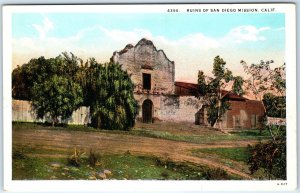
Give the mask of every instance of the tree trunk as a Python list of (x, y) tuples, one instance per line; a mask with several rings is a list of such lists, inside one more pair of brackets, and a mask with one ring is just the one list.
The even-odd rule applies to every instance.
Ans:
[(218, 98), (217, 96), (218, 101), (218, 105), (217, 118), (216, 125), (217, 123), (217, 128), (220, 129), (221, 129), (220, 122), (220, 118), (221, 104), (221, 98), (222, 98), (221, 94), (221, 90), (219, 87), (218, 92)]
[(52, 119), (52, 127), (53, 127), (58, 124), (58, 117), (57, 116), (53, 116)]

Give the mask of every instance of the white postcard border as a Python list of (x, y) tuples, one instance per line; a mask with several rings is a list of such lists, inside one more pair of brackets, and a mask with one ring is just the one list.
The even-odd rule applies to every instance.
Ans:
[[(61, 12), (87, 12), (111, 12), (113, 11), (121, 13), (144, 12), (165, 12), (167, 8), (178, 8), (183, 10), (192, 5), (180, 5), (173, 4), (169, 5), (101, 5), (97, 6), (93, 5), (67, 5), (17, 6), (4, 6), (3, 11), (3, 98), (4, 158), (4, 190), (30, 192), (34, 191), (39, 192), (43, 190), (50, 191), (99, 191), (103, 192), (114, 191), (139, 191), (143, 192), (156, 191), (174, 191), (178, 192), (189, 191), (235, 191), (240, 190), (263, 191), (265, 190), (274, 191), (294, 190), (297, 185), (297, 162), (296, 139), (297, 134), (296, 125), (296, 47), (295, 8), (295, 4), (215, 4), (193, 5), (193, 8), (198, 5), (202, 8), (234, 8), (238, 7), (253, 8), (269, 8), (276, 7), (276, 13), (285, 13), (286, 19), (286, 60), (287, 66), (286, 70), (287, 76), (287, 152), (287, 180), (257, 181), (131, 181), (133, 180), (125, 181), (52, 181), (22, 181), (12, 180), (12, 161), (11, 157), (12, 147), (12, 127), (11, 120), (12, 110), (11, 105), (12, 103), (11, 94), (12, 50), (11, 23), (12, 14), (19, 12), (50, 12), (54, 13)], [(136, 7), (133, 9), (127, 9), (132, 6)]]

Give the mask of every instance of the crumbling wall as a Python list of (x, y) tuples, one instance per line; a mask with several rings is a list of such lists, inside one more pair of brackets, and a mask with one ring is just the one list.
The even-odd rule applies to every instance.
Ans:
[(175, 66), (173, 61), (170, 61), (162, 50), (157, 50), (151, 40), (142, 39), (134, 46), (129, 44), (122, 50), (118, 52), (114, 52), (112, 58), (111, 56), (111, 61), (122, 65), (122, 69), (127, 71), (131, 76), (132, 81), (135, 85), (135, 92), (141, 93), (143, 88), (142, 87), (143, 83), (142, 76), (143, 73), (151, 74), (151, 89), (148, 93), (157, 94), (173, 94), (175, 88), (174, 84), (175, 80)]
[(137, 118), (138, 120), (142, 120), (142, 106), (144, 101), (148, 99), (152, 101), (153, 105), (153, 118), (161, 120), (160, 109), (161, 106), (160, 95), (144, 94), (135, 94), (134, 96), (138, 103), (138, 113)]
[(163, 95), (158, 95), (134, 94), (139, 106), (137, 119), (142, 121), (142, 105), (144, 101), (148, 99), (152, 101), (153, 105), (153, 116), (154, 120), (168, 121), (177, 122), (186, 122), (194, 124), (196, 120), (196, 114), (202, 107), (202, 103), (195, 97), (191, 96), (187, 96)]
[(286, 119), (284, 118), (268, 117), (267, 117), (267, 125), (286, 125)]
[(196, 120), (196, 115), (198, 111), (202, 108), (202, 104), (196, 97), (190, 96), (162, 96), (161, 99), (161, 119), (163, 120), (177, 122), (185, 122), (192, 123), (194, 124)]
[[(12, 100), (12, 121), (31, 122), (44, 122), (46, 121), (51, 122), (50, 118), (46, 116), (42, 119), (37, 119), (35, 114), (31, 106), (29, 101), (19, 100)], [(70, 118), (60, 121), (62, 122), (70, 124), (82, 125), (86, 125), (91, 122), (90, 121), (89, 108), (84, 106), (82, 106), (72, 113), (72, 115)]]
[(229, 109), (222, 118), (222, 124), (223, 128), (232, 129), (238, 129), (242, 128), (243, 129), (258, 128), (262, 126), (261, 120), (264, 115), (264, 108), (261, 102), (261, 101), (248, 100), (244, 101), (232, 101), (234, 100), (228, 102), (231, 104)]

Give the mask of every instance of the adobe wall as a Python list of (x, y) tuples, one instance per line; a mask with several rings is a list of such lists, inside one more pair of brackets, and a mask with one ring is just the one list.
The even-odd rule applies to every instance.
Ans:
[(29, 101), (17, 100), (12, 100), (12, 121), (16, 121), (31, 122), (38, 122), (43, 120), (37, 120), (35, 115), (31, 108), (30, 102)]
[(151, 88), (150, 93), (156, 92), (164, 94), (173, 94), (175, 86), (174, 87), (175, 77), (175, 66), (173, 61), (170, 61), (162, 50), (157, 50), (156, 48), (150, 40), (142, 39), (134, 46), (129, 44), (122, 50), (118, 52), (114, 52), (111, 61), (122, 65), (122, 69), (127, 71), (136, 87), (135, 91), (142, 89), (143, 82), (142, 78), (142, 74), (145, 73), (151, 74)]
[[(43, 119), (36, 119), (36, 116), (32, 109), (29, 101), (17, 100), (12, 100), (12, 121), (31, 122), (42, 122), (46, 121), (50, 122), (50, 120), (47, 116)], [(62, 121), (62, 122), (70, 124), (82, 125), (86, 125), (90, 122), (89, 109), (90, 108), (86, 107), (83, 106), (81, 107), (75, 111), (73, 113), (71, 117), (67, 119)]]
[(161, 106), (161, 102), (160, 95), (144, 94), (135, 94), (134, 97), (137, 100), (139, 108), (138, 109), (138, 114), (137, 116), (138, 120), (142, 120), (142, 105), (144, 101), (148, 99), (152, 101), (153, 105), (153, 117), (161, 120), (160, 110)]
[(271, 117), (267, 117), (267, 125), (286, 125), (286, 118), (281, 118)]
[[(262, 118), (264, 115), (264, 109), (261, 103), (257, 101), (254, 101), (249, 100), (245, 101), (230, 101), (230, 110), (228, 110), (225, 114), (222, 119), (222, 128), (233, 129), (247, 128), (260, 127), (262, 126), (260, 122)], [(235, 119), (239, 119), (239, 125), (236, 124), (237, 120)]]
[[(202, 106), (198, 99), (194, 97), (188, 96), (181, 97), (172, 95), (168, 96), (156, 95), (147, 95), (143, 94), (137, 95), (136, 93), (135, 97), (140, 107), (139, 110), (138, 119), (142, 119), (142, 105), (145, 99), (150, 99), (153, 103), (153, 114), (154, 118), (165, 121), (180, 122), (188, 122), (194, 124), (195, 122), (195, 115)], [(39, 122), (50, 121), (50, 119), (46, 117), (43, 119), (36, 119), (35, 113), (33, 112), (29, 101), (17, 100), (12, 100), (12, 121), (33, 122)], [(89, 108), (83, 106), (78, 109), (74, 111), (71, 117), (62, 121), (69, 124), (87, 125), (89, 122), (90, 124)]]
[(195, 122), (196, 117), (195, 117), (197, 112), (202, 108), (202, 103), (196, 98), (192, 96), (188, 96), (162, 95), (155, 95), (135, 94), (135, 98), (138, 102), (139, 105), (138, 120), (142, 120), (142, 106), (143, 102), (147, 99), (151, 100), (153, 104), (153, 115), (154, 119), (157, 119), (163, 121), (182, 122), (186, 122), (194, 124)]
[(160, 115), (162, 120), (170, 121), (175, 122), (186, 122), (195, 124), (196, 117), (196, 113), (202, 108), (202, 103), (196, 97), (190, 96), (162, 96), (161, 99), (161, 111)]

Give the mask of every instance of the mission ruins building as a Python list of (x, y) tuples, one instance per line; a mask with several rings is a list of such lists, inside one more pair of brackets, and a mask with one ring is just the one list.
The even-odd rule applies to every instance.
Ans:
[[(196, 96), (198, 88), (197, 84), (181, 82), (175, 82), (175, 62), (168, 59), (163, 50), (157, 50), (152, 41), (145, 39), (141, 39), (135, 46), (128, 44), (123, 50), (113, 53), (111, 61), (122, 65), (123, 70), (126, 70), (131, 76), (133, 83), (135, 84), (134, 95), (140, 107), (138, 117), (139, 120), (150, 123), (156, 120), (179, 122), (185, 122), (202, 125), (208, 125), (207, 120), (205, 107), (201, 101)], [(261, 101), (248, 100), (248, 99), (223, 90), (223, 96), (228, 98), (230, 104), (230, 108), (225, 114), (222, 119), (222, 128), (251, 128), (260, 126), (259, 121), (265, 113), (264, 107)]]
[[(122, 65), (122, 69), (128, 71), (135, 86), (134, 92), (134, 96), (139, 105), (137, 120), (148, 123), (159, 121), (186, 122), (190, 124), (204, 125), (208, 125), (205, 107), (196, 95), (198, 91), (198, 85), (196, 84), (175, 81), (175, 63), (166, 56), (163, 50), (157, 50), (152, 41), (146, 39), (142, 39), (134, 46), (130, 44), (126, 45), (123, 50), (114, 52), (111, 61)], [(231, 129), (250, 128), (261, 127), (260, 121), (264, 114), (265, 110), (262, 102), (248, 99), (223, 90), (223, 96), (229, 100), (230, 108), (224, 115), (221, 122), (221, 128)], [(35, 117), (32, 113), (29, 102), (23, 101), (13, 100), (13, 121), (35, 121)], [(86, 124), (90, 121), (87, 107), (81, 107), (66, 121), (71, 124)]]

